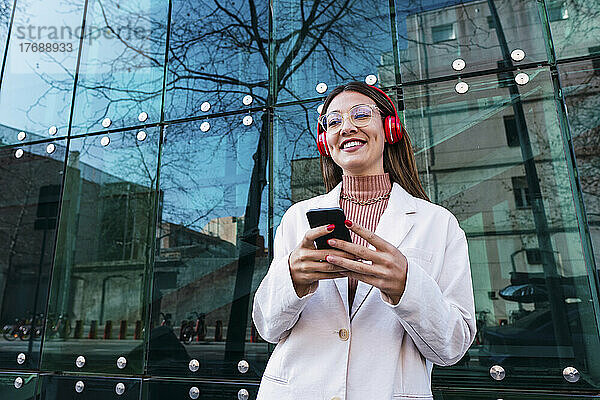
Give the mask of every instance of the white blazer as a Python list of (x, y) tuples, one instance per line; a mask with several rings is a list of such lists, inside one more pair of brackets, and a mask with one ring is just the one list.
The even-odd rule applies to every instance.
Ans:
[(319, 281), (316, 291), (299, 298), (294, 290), (287, 257), (302, 239), (309, 226), (305, 213), (308, 209), (339, 206), (341, 183), (327, 194), (294, 204), (284, 215), (275, 235), (273, 262), (255, 294), (252, 317), (259, 333), (264, 339), (277, 345), (269, 360), (260, 385), (258, 400), (352, 400), (431, 399), (431, 373), (433, 364), (445, 366), (458, 362), (466, 352), (474, 339), (476, 328), (473, 294), (466, 238), (455, 217), (446, 209), (410, 195), (399, 185), (394, 182), (388, 205), (380, 220), (375, 233), (398, 248), (409, 259), (405, 292), (396, 306), (383, 300), (379, 289), (360, 281), (349, 317), (347, 278)]

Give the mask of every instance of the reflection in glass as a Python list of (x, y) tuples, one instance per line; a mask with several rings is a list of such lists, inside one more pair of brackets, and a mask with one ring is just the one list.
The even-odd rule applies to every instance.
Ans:
[[(8, 31), (10, 23), (10, 20), (13, 8), (13, 0), (1, 0), (0, 3), (0, 54), (4, 55), (5, 48), (8, 35)], [(0, 65), (2, 65), (1, 61)]]
[[(172, 12), (165, 106), (166, 119), (170, 120), (198, 115), (208, 112), (220, 112), (241, 109), (267, 103), (269, 48), (268, 1), (234, 2), (219, 0), (204, 2), (200, 8), (196, 2), (185, 0), (174, 0)], [(248, 103), (242, 98), (252, 95)]]
[(527, 70), (530, 82), (519, 87), (515, 82), (500, 87), (494, 76), (468, 79), (472, 89), (464, 95), (455, 94), (451, 82), (404, 88), (406, 125), (416, 148), (417, 160), (425, 187), (432, 201), (450, 209), (458, 219), (468, 238), (476, 304), (478, 335), (468, 354), (454, 368), (436, 369), (435, 379), (440, 382), (464, 371), (489, 382), (488, 369), (495, 364), (506, 369), (506, 384), (531, 385), (528, 376), (535, 371), (550, 371), (547, 384), (561, 386), (569, 384), (562, 377), (562, 369), (569, 364), (586, 373), (578, 385), (596, 386), (595, 356), (600, 350), (585, 260), (583, 254), (561, 134), (556, 116), (553, 88), (548, 69)]
[(453, 61), (458, 58), (465, 60), (465, 66), (462, 72), (469, 72), (498, 67), (497, 62), (504, 59), (502, 43), (505, 42), (510, 51), (519, 48), (527, 55), (522, 62), (544, 61), (547, 57), (543, 26), (537, 1), (515, 0), (464, 1), (434, 1), (422, 0), (416, 1), (398, 0), (396, 4), (396, 15), (398, 47), (402, 81), (406, 82), (456, 74)]
[(17, 158), (12, 148), (0, 150), (0, 239), (0, 327), (2, 331), (0, 338), (0, 365), (5, 368), (18, 369), (34, 369), (38, 367), (41, 336), (47, 299), (47, 294), (59, 204), (61, 177), (63, 171), (66, 145), (65, 141), (56, 141), (56, 150), (52, 155), (46, 154), (46, 144), (26, 145), (19, 149), (21, 156)]
[(239, 377), (238, 362), (244, 357), (250, 365), (249, 377), (259, 378), (267, 360), (267, 344), (260, 339), (253, 327), (249, 315), (252, 295), (266, 272), (268, 262), (267, 243), (267, 191), (265, 185), (266, 160), (260, 156), (253, 160), (253, 155), (263, 146), (267, 128), (265, 116), (255, 115), (255, 123), (246, 127), (242, 122), (241, 114), (210, 120), (211, 131), (202, 130), (202, 121), (168, 126), (161, 157), (160, 186), (161, 205), (156, 235), (157, 248), (154, 268), (149, 363), (150, 373), (171, 376), (202, 376)]
[[(14, 130), (14, 134), (7, 137), (2, 143), (18, 143), (17, 135), (19, 131), (27, 132), (27, 141), (50, 137), (48, 127), (57, 126), (59, 135), (66, 135), (70, 112), (74, 77), (78, 51), (80, 29), (83, 16), (83, 5), (78, 2), (67, 7), (61, 6), (62, 0), (43, 1), (39, 0), (26, 0), (17, 2), (0, 94), (0, 129)], [(0, 0), (0, 23), (7, 11)]]
[(563, 59), (594, 54), (598, 53), (598, 36), (600, 33), (600, 4), (594, 1), (574, 0), (545, 0), (544, 2), (546, 7), (554, 48), (558, 59)]
[(37, 399), (36, 394), (36, 385), (38, 380), (38, 376), (34, 374), (18, 374), (7, 372), (0, 372), (0, 398), (5, 399), (32, 400)]
[(281, 219), (286, 210), (294, 203), (316, 196), (325, 192), (320, 170), (319, 155), (316, 144), (316, 125), (319, 114), (319, 102), (309, 102), (297, 105), (276, 108), (273, 124), (273, 135), (276, 169), (274, 176), (274, 209), (273, 222), (275, 229), (279, 224)]
[(40, 376), (39, 399), (42, 400), (75, 399), (98, 400), (112, 399), (127, 400), (141, 400), (141, 379), (123, 378), (109, 378), (105, 377), (97, 378), (90, 376), (67, 376), (44, 375)]
[(168, 2), (148, 0), (137, 0), (124, 2), (115, 0), (90, 0), (87, 4), (86, 25), (77, 86), (74, 110), (73, 132), (99, 131), (110, 125), (112, 129), (139, 125), (138, 115), (143, 111), (150, 115), (146, 123), (158, 121), (160, 117), (166, 37)]
[(284, 102), (319, 97), (323, 92), (316, 86), (321, 82), (326, 84), (330, 89), (350, 80), (364, 81), (368, 75), (376, 74), (381, 86), (390, 86), (396, 84), (395, 57), (394, 43), (391, 29), (388, 3), (372, 0), (363, 0), (341, 3), (335, 0), (315, 2), (300, 2), (293, 0), (276, 0), (273, 5), (274, 9), (274, 44), (275, 50), (272, 55), (275, 68), (273, 102)]
[(563, 65), (559, 67), (562, 89), (565, 98), (569, 129), (578, 170), (581, 193), (585, 206), (589, 232), (591, 238), (596, 266), (600, 266), (600, 187), (596, 179), (600, 174), (600, 160), (598, 151), (599, 137), (600, 117), (596, 111), (600, 102), (600, 97), (597, 88), (600, 83), (600, 58), (590, 60)]
[(147, 393), (147, 400), (162, 400), (166, 398), (183, 399), (189, 399), (191, 398), (216, 400), (247, 399), (255, 399), (258, 393), (258, 384), (230, 384), (226, 385), (213, 383), (208, 383), (188, 382), (169, 380), (156, 380), (145, 382)]
[[(155, 193), (158, 147), (158, 130), (153, 128), (147, 130), (148, 138), (142, 142), (137, 140), (135, 131), (111, 134), (110, 146), (102, 146), (98, 136), (84, 137), (71, 140), (68, 157), (50, 296), (42, 361), (43, 369), (87, 372), (94, 371), (121, 373), (142, 372), (143, 348), (143, 322), (145, 318), (145, 297), (155, 216)], [(129, 361), (124, 369), (118, 369), (116, 361), (122, 355)]]

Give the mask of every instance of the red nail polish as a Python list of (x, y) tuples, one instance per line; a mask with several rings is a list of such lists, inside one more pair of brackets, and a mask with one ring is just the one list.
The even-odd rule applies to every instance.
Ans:
[(327, 226), (327, 230), (329, 231), (333, 231), (335, 229), (335, 225), (333, 224), (331, 224)]
[(354, 224), (349, 220), (345, 220), (344, 222), (347, 227), (350, 227)]

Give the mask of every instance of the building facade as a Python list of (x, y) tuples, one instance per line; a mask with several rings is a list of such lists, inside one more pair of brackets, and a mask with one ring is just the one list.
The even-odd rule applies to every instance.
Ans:
[(600, 139), (600, 1), (573, 0), (330, 0), (326, 1), (50, 0), (0, 0), (0, 328), (0, 399), (253, 399), (273, 346), (259, 337), (251, 321), (252, 297), (269, 266), (274, 233), (285, 210), (294, 203), (324, 192), (315, 140), (319, 106), (333, 87), (354, 79), (381, 86), (396, 102), (414, 147), (421, 179), (430, 200), (453, 211), (467, 234), (477, 316), (478, 335), (465, 357), (453, 367), (434, 367), (433, 386), (436, 399), (505, 399), (600, 398)]

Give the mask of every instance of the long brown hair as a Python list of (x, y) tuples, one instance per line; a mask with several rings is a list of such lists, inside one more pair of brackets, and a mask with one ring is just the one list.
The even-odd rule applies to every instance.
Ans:
[[(405, 133), (400, 141), (394, 144), (385, 143), (383, 157), (384, 171), (389, 174), (391, 182), (396, 182), (413, 196), (430, 201), (422, 186), (419, 178), (410, 138)], [(367, 96), (372, 99), (381, 111), (382, 123), (388, 115), (395, 115), (393, 108), (388, 99), (378, 90), (363, 82), (353, 81), (337, 87), (330, 92), (323, 105), (322, 114), (326, 113), (331, 101), (339, 94), (346, 91), (357, 92)], [(323, 179), (327, 191), (332, 190), (342, 179), (342, 169), (329, 157), (320, 156), (320, 160)]]

